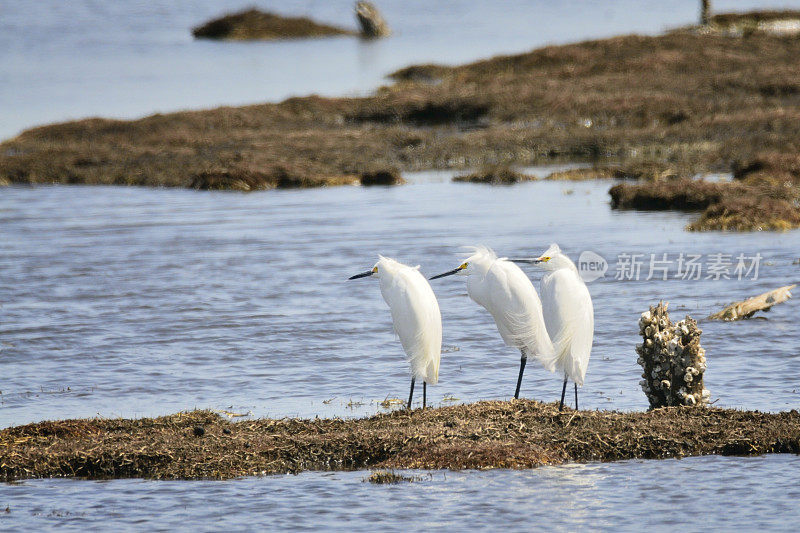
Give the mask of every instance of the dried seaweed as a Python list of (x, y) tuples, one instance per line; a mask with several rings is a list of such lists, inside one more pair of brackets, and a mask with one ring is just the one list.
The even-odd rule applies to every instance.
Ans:
[(265, 419), (230, 422), (210, 411), (196, 411), (151, 419), (99, 419), (44, 422), (0, 430), (0, 480), (50, 477), (188, 479), (226, 479), (239, 476), (302, 472), (307, 470), (404, 469), (524, 468), (569, 462), (608, 461), (636, 458), (661, 458), (711, 454), (758, 454), (780, 452), (800, 453), (800, 413), (793, 411), (773, 414), (733, 410), (674, 407), (634, 413), (599, 411), (559, 412), (557, 404), (523, 400), (491, 401), (421, 410), (389, 412), (362, 419)]
[(321, 24), (305, 17), (287, 17), (276, 14), (255, 9), (249, 9), (216, 18), (194, 28), (191, 33), (197, 38), (241, 40), (263, 40), (308, 37), (318, 37), (338, 35), (353, 35), (352, 31), (325, 24)]

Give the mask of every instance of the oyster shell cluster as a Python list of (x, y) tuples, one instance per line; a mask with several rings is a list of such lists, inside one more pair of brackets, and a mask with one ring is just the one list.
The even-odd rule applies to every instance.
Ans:
[(637, 363), (644, 368), (640, 385), (648, 398), (651, 408), (682, 405), (693, 406), (709, 404), (710, 392), (704, 388), (703, 377), (706, 367), (705, 351), (700, 345), (700, 336), (702, 332), (697, 326), (696, 321), (689, 316), (675, 324), (671, 323), (667, 310), (668, 303), (661, 302), (656, 306), (651, 306), (649, 311), (643, 312), (638, 324), (644, 341), (635, 348), (638, 356)]

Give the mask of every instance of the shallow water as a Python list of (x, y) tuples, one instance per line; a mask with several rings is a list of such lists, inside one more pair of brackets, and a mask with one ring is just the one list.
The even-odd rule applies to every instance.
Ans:
[(126, 480), (95, 482), (64, 480), (41, 480), (0, 486), (0, 528), (79, 531), (113, 524), (116, 530), (287, 530), (318, 530), (322, 524), (329, 531), (422, 531), (438, 529), (465, 530), (493, 530), (501, 523), (509, 531), (537, 530), (560, 531), (591, 530), (638, 531), (695, 530), (699, 529), (795, 531), (800, 512), (796, 504), (800, 491), (796, 479), (800, 458), (788, 454), (749, 458), (702, 457), (676, 460), (559, 466), (520, 471), (409, 472), (423, 477), (418, 483), (376, 486), (362, 481), (369, 474), (364, 472), (315, 473), (234, 480), (177, 482)]
[[(637, 32), (650, 34), (697, 21), (698, 1), (618, 0), (612, 3), (595, 0), (546, 1), (540, 0), (473, 1), (382, 0), (377, 3), (395, 32), (389, 40), (365, 41), (350, 37), (272, 42), (228, 43), (193, 39), (189, 29), (223, 13), (254, 6), (289, 15), (310, 15), (321, 21), (354, 28), (353, 0), (183, 0), (179, 3), (167, 0), (103, 2), (95, 0), (38, 0), (34, 2), (4, 2), (0, 10), (0, 140), (34, 125), (90, 116), (131, 117), (173, 110), (276, 101), (291, 96), (315, 93), (326, 95), (365, 94), (383, 83), (388, 73), (413, 63), (432, 62), (455, 64), (504, 53), (520, 52), (544, 45)], [(756, 0), (714, 0), (715, 10), (744, 10), (764, 4)], [(782, 0), (769, 6), (800, 8), (800, 0)]]
[[(446, 172), (410, 175), (411, 184), (393, 188), (338, 187), (328, 189), (242, 193), (114, 187), (10, 187), (0, 194), (0, 226), (3, 234), (0, 264), (2, 385), (0, 427), (45, 419), (94, 416), (150, 416), (196, 407), (272, 416), (361, 416), (382, 410), (378, 403), (388, 397), (405, 398), (408, 385), (407, 367), (375, 279), (345, 281), (348, 276), (372, 266), (380, 253), (421, 267), (430, 276), (459, 264), (462, 245), (484, 243), (509, 256), (538, 254), (555, 240), (574, 258), (583, 250), (595, 251), (610, 263), (606, 276), (589, 284), (596, 311), (595, 343), (582, 398), (582, 407), (629, 410), (646, 408), (635, 353), (638, 314), (660, 299), (669, 300), (675, 320), (687, 313), (701, 319), (729, 302), (798, 280), (800, 232), (762, 234), (690, 233), (682, 230), (692, 215), (611, 211), (608, 201), (609, 182), (535, 182), (506, 187), (450, 183)], [(800, 407), (800, 340), (796, 333), (797, 303), (792, 300), (773, 309), (764, 320), (701, 323), (709, 364), (706, 383), (718, 405), (774, 411)], [(444, 344), (439, 384), (428, 391), (432, 403), (507, 398), (513, 394), (519, 354), (503, 345), (489, 315), (466, 297), (463, 278), (451, 277), (432, 282), (443, 312)], [(757, 280), (675, 280), (678, 253), (701, 253), (707, 270), (711, 253), (762, 255)], [(560, 391), (560, 378), (530, 364), (523, 385), (523, 396), (555, 401)], [(644, 254), (640, 280), (616, 279), (622, 253)], [(648, 279), (650, 253), (673, 260), (668, 280)], [(532, 267), (527, 270), (537, 284), (541, 274)]]

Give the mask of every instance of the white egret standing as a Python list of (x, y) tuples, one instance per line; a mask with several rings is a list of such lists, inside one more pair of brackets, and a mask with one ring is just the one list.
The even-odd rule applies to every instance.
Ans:
[(379, 255), (379, 260), (371, 270), (352, 276), (350, 280), (366, 277), (375, 276), (379, 278), (381, 293), (391, 312), (395, 331), (400, 340), (410, 365), (412, 374), (408, 404), (410, 410), (416, 377), (423, 379), (423, 409), (426, 404), (426, 392), (427, 384), (435, 385), (438, 381), (442, 336), (442, 327), (440, 310), (435, 296), (427, 280), (419, 272), (419, 266), (411, 267)]
[(543, 365), (552, 371), (560, 370), (565, 374), (559, 410), (563, 408), (567, 381), (570, 378), (575, 384), (575, 408), (578, 409), (578, 396), (577, 387), (583, 384), (589, 360), (593, 340), (594, 322), (593, 306), (590, 294), (574, 263), (562, 252), (557, 244), (552, 244), (541, 257), (526, 259), (512, 259), (513, 262), (535, 264), (547, 270), (541, 281), (540, 289), (546, 327), (556, 349), (551, 360), (543, 359)]
[(485, 247), (475, 247), (473, 255), (457, 268), (429, 279), (435, 279), (455, 274), (467, 275), (467, 290), (470, 298), (483, 307), (492, 315), (501, 336), (507, 345), (519, 349), (521, 353), (520, 368), (514, 397), (518, 399), (522, 379), (528, 356), (549, 361), (553, 358), (554, 347), (549, 338), (543, 318), (540, 299), (531, 281), (518, 266), (504, 258), (498, 258), (493, 251)]

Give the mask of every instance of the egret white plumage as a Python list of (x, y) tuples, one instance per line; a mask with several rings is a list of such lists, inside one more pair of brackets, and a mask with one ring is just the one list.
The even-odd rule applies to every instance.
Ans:
[(541, 280), (540, 289), (546, 327), (555, 348), (552, 358), (542, 358), (543, 365), (552, 371), (560, 371), (564, 373), (564, 384), (562, 390), (560, 409), (563, 408), (567, 380), (571, 379), (575, 385), (575, 408), (578, 409), (578, 385), (583, 385), (592, 347), (594, 326), (593, 304), (589, 292), (574, 263), (562, 252), (557, 244), (552, 244), (541, 256), (534, 258), (512, 259), (513, 262), (535, 264), (547, 271)]
[(554, 348), (547, 332), (543, 317), (541, 301), (531, 281), (518, 266), (504, 258), (498, 258), (493, 251), (485, 247), (474, 247), (474, 253), (457, 268), (430, 278), (435, 279), (455, 274), (467, 275), (467, 291), (471, 299), (486, 309), (493, 317), (500, 334), (507, 345), (519, 349), (521, 353), (520, 368), (514, 397), (518, 398), (524, 371), (528, 356), (547, 361), (552, 360)]
[(442, 338), (442, 327), (440, 310), (435, 296), (429, 283), (419, 271), (419, 266), (411, 267), (386, 257), (379, 256), (379, 260), (371, 270), (352, 276), (350, 280), (373, 276), (378, 277), (382, 295), (391, 312), (394, 328), (400, 340), (410, 365), (412, 374), (408, 404), (410, 410), (414, 390), (415, 380), (420, 377), (423, 381), (423, 409), (426, 404), (426, 394), (427, 384), (435, 385), (438, 381)]

